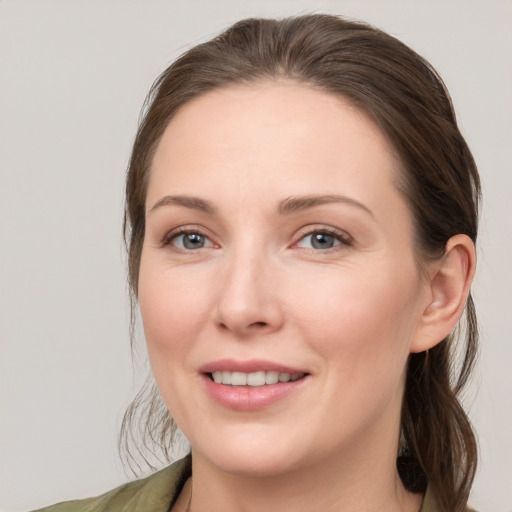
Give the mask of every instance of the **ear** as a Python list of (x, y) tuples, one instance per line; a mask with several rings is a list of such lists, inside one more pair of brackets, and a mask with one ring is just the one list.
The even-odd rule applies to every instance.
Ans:
[(476, 264), (476, 256), (474, 244), (467, 235), (456, 235), (447, 242), (444, 255), (441, 260), (433, 263), (429, 271), (428, 284), (428, 303), (422, 314), (417, 334), (411, 346), (411, 352), (421, 352), (429, 349), (441, 342), (455, 327), (463, 312), (474, 276)]

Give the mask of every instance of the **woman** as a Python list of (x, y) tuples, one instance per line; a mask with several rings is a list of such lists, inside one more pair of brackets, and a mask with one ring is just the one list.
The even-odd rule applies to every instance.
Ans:
[[(244, 20), (209, 42), (191, 49), (166, 70), (154, 85), (133, 148), (127, 179), (125, 229), (129, 255), (129, 278), (134, 296), (139, 302), (151, 364), (165, 411), (157, 394), (141, 409), (149, 439), (158, 440), (165, 451), (177, 425), (190, 442), (191, 455), (155, 475), (89, 500), (58, 505), (47, 510), (86, 510), (225, 511), (236, 510), (465, 511), (476, 466), (476, 440), (457, 396), (470, 374), (477, 343), (476, 321), (470, 291), (475, 265), (479, 180), (474, 161), (458, 129), (448, 93), (430, 65), (395, 38), (371, 27), (324, 14), (281, 20)], [(453, 355), (459, 320), (465, 314), (461, 363)], [(140, 398), (125, 416), (125, 435), (137, 414)]]

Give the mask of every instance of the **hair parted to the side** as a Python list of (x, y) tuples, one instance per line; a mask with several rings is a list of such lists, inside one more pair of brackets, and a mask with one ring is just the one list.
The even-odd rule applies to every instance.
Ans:
[[(419, 263), (442, 257), (447, 241), (454, 235), (465, 234), (476, 242), (480, 189), (479, 178), (473, 158), (458, 128), (449, 95), (442, 81), (430, 64), (397, 39), (369, 25), (329, 15), (318, 14), (282, 19), (249, 19), (238, 22), (217, 37), (186, 52), (159, 77), (151, 89), (134, 144), (127, 175), (124, 231), (128, 254), (129, 282), (132, 293), (132, 307), (136, 308), (140, 259), (145, 230), (145, 208), (146, 192), (153, 154), (166, 127), (180, 107), (195, 98), (217, 88), (266, 80), (293, 80), (345, 98), (370, 115), (386, 135), (398, 154), (403, 167), (399, 187), (408, 201), (415, 220), (416, 245)], [(428, 484), (441, 512), (462, 512), (465, 508), (476, 468), (477, 450), (474, 433), (458, 397), (471, 372), (477, 352), (477, 325), (473, 301), (469, 295), (463, 326), (426, 353), (412, 354), (409, 358), (403, 407), (401, 453), (396, 462), (403, 481), (411, 491), (423, 492)], [(125, 447), (135, 429), (140, 428), (143, 437), (140, 455), (151, 449), (163, 450), (165, 459), (176, 428), (153, 385), (148, 384), (136, 398), (126, 413), (121, 430), (120, 445)]]

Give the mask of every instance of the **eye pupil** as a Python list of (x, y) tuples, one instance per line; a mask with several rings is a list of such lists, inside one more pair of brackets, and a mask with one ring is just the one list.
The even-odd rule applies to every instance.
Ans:
[(333, 236), (325, 233), (313, 233), (311, 242), (313, 247), (317, 249), (322, 249), (333, 248), (335, 240)]
[(203, 235), (196, 233), (188, 233), (183, 236), (183, 246), (188, 249), (195, 249), (204, 247), (205, 241)]

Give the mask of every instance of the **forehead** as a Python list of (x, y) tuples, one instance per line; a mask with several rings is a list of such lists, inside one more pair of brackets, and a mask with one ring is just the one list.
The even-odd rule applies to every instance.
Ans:
[(148, 205), (164, 193), (197, 194), (198, 189), (208, 193), (215, 188), (218, 198), (222, 201), (223, 185), (236, 188), (246, 201), (262, 199), (271, 185), (276, 194), (288, 196), (316, 193), (339, 193), (352, 195), (356, 200), (373, 201), (377, 195), (392, 187), (400, 166), (386, 137), (371, 118), (344, 98), (301, 84), (290, 82), (263, 82), (252, 85), (223, 88), (209, 92), (184, 105), (168, 125), (156, 150), (151, 170), (148, 192)]

